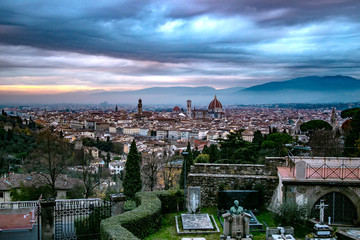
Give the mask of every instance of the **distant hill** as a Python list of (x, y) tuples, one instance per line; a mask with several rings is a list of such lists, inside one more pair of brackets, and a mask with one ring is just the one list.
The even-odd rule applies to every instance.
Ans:
[(291, 80), (280, 82), (272, 82), (255, 86), (241, 90), (247, 92), (252, 91), (252, 92), (275, 91), (283, 91), (287, 90), (298, 91), (317, 91), (321, 92), (328, 91), (352, 91), (356, 89), (360, 89), (360, 80), (351, 77), (338, 75), (339, 76), (326, 76), (324, 77), (312, 76), (296, 78)]
[(204, 108), (209, 104), (216, 94), (223, 105), (230, 104), (263, 104), (286, 103), (313, 103), (360, 102), (360, 80), (346, 76), (328, 76), (324, 77), (312, 76), (308, 76), (280, 82), (272, 82), (247, 88), (237, 87), (216, 90), (216, 89), (208, 86), (198, 87), (155, 87), (138, 90), (128, 91), (106, 91), (102, 90), (90, 91), (72, 92), (56, 94), (47, 94), (37, 95), (4, 93), (0, 94), (0, 102), (3, 103), (63, 103), (98, 103), (106, 101), (111, 103), (136, 105), (139, 98), (142, 98), (144, 105), (159, 104), (186, 106), (186, 100), (191, 99), (194, 107), (200, 107)]

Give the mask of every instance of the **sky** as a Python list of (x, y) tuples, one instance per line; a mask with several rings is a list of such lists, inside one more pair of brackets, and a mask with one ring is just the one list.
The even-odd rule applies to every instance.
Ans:
[(247, 87), (273, 81), (282, 81), (298, 77), (314, 75), (323, 76), (342, 74), (360, 79), (360, 1), (356, 0), (212, 0), (159, 0), (141, 1), (137, 0), (121, 1), (114, 0), (86, 1), (62, 0), (58, 1), (40, 0), (0, 0), (0, 94), (16, 95), (33, 94), (49, 94), (78, 91), (112, 91), (140, 89), (150, 87), (185, 86), (209, 86), (218, 89), (234, 87)]

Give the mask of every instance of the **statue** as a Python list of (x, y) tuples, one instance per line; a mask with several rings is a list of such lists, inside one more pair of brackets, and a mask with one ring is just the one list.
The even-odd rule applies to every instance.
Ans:
[(243, 213), (243, 209), (240, 205), (239, 207), (239, 201), (237, 200), (235, 200), (234, 203), (235, 206), (232, 206), (230, 209), (230, 213), (233, 215), (239, 215)]

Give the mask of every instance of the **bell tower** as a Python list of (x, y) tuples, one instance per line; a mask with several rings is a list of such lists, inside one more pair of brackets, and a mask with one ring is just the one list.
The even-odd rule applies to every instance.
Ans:
[(142, 114), (142, 102), (141, 97), (138, 101), (138, 113), (139, 115)]
[(187, 100), (187, 116), (190, 117), (192, 116), (191, 105), (191, 100)]

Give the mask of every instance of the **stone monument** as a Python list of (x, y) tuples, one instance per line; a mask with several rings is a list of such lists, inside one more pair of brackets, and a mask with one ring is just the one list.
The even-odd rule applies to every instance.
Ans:
[(199, 187), (188, 187), (187, 202), (187, 207), (188, 213), (195, 213), (199, 212), (201, 205), (200, 206), (201, 200), (201, 188)]
[(314, 227), (314, 233), (308, 234), (305, 239), (308, 240), (322, 240), (320, 239), (329, 240), (336, 240), (337, 238), (330, 227), (324, 223), (324, 210), (328, 205), (325, 204), (323, 199), (321, 199), (320, 202), (320, 204), (315, 206), (318, 209), (320, 209), (320, 222), (315, 224)]
[(184, 214), (181, 214), (182, 228), (181, 230), (178, 223), (178, 216), (175, 217), (176, 222), (177, 234), (200, 233), (204, 234), (209, 233), (215, 233), (220, 231), (213, 216), (210, 217), (207, 213), (200, 213), (201, 201), (201, 187), (188, 187), (187, 194), (187, 207), (188, 213)]
[(226, 213), (221, 216), (225, 219), (224, 220), (223, 235), (220, 236), (220, 240), (231, 239), (241, 239), (243, 240), (252, 239), (252, 235), (250, 235), (250, 230), (249, 223), (251, 218), (251, 214), (244, 213), (243, 209), (240, 205), (239, 207), (239, 202), (240, 201), (236, 200), (234, 202), (234, 206), (231, 207), (229, 212)]

